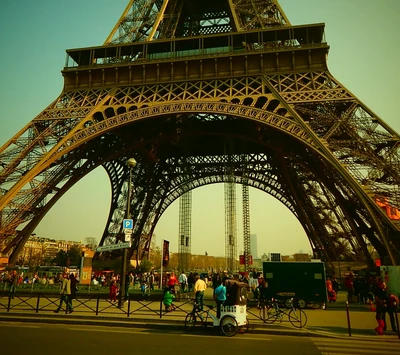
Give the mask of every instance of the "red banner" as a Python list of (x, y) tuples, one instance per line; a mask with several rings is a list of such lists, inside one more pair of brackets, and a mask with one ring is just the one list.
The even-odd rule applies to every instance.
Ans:
[(163, 262), (163, 267), (167, 267), (169, 263), (169, 241), (164, 240), (163, 243), (163, 259), (162, 264)]

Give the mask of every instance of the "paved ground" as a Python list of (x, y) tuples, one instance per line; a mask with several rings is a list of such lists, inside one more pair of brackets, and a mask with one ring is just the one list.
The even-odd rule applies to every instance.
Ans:
[[(191, 306), (188, 301), (176, 303), (182, 308), (174, 312), (164, 313), (160, 319), (160, 306), (159, 302), (132, 302), (129, 316), (116, 308), (115, 304), (107, 303), (106, 307), (97, 315), (92, 311), (96, 309), (95, 300), (82, 303), (74, 301), (74, 312), (68, 315), (61, 312), (56, 315), (53, 311), (58, 303), (56, 298), (55, 302), (49, 302), (52, 309), (45, 308), (37, 313), (18, 300), (12, 300), (16, 305), (18, 301), (22, 306), (13, 308), (8, 313), (5, 308), (0, 309), (0, 322), (35, 322), (98, 325), (155, 328), (167, 327), (184, 331), (184, 319)], [(346, 294), (339, 293), (337, 303), (328, 303), (326, 311), (318, 307), (305, 310), (308, 320), (306, 326), (301, 329), (294, 328), (285, 318), (281, 323), (265, 324), (259, 318), (259, 310), (253, 306), (248, 309), (248, 317), (251, 326), (249, 331), (257, 333), (308, 336), (361, 338), (366, 340), (391, 341), (400, 341), (400, 335), (389, 330), (382, 336), (377, 336), (373, 330), (376, 326), (375, 313), (370, 311), (369, 306), (352, 303), (346, 308)], [(206, 295), (206, 304), (213, 304), (210, 295)], [(36, 299), (31, 299), (30, 303), (35, 303)]]

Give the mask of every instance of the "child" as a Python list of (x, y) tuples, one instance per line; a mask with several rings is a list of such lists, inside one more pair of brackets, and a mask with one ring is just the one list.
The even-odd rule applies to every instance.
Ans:
[(146, 282), (142, 282), (141, 287), (141, 292), (142, 296), (145, 296), (147, 289), (148, 286), (147, 286)]
[(165, 308), (166, 311), (169, 312), (175, 310), (175, 306), (173, 304), (173, 299), (175, 299), (175, 296), (171, 293), (169, 288), (165, 288), (164, 291), (164, 297), (163, 301)]

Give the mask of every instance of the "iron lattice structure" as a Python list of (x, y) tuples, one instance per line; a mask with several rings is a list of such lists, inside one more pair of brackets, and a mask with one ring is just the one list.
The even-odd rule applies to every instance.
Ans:
[[(330, 74), (327, 64), (328, 47), (324, 35), (324, 24), (291, 25), (276, 0), (204, 0), (199, 2), (186, 0), (131, 0), (103, 46), (67, 50), (68, 59), (63, 70), (64, 86), (60, 96), (0, 148), (0, 244), (12, 263), (35, 228), (63, 194), (93, 169), (102, 165), (110, 178), (112, 203), (100, 245), (112, 244), (121, 239), (121, 222), (125, 210), (128, 170), (124, 161), (133, 156), (138, 163), (132, 174), (135, 192), (131, 202), (131, 212), (135, 222), (131, 255), (140, 258), (147, 253), (155, 226), (163, 213), (172, 202), (194, 188), (208, 184), (226, 182), (228, 175), (233, 177), (233, 183), (246, 184), (274, 196), (295, 215), (306, 231), (313, 249), (322, 250), (327, 260), (335, 260), (341, 255), (348, 259), (373, 262), (367, 248), (369, 242), (388, 263), (398, 264), (400, 250), (399, 226), (396, 217), (382, 209), (382, 203), (396, 212), (400, 207), (399, 135)], [(103, 253), (98, 258), (118, 257), (118, 250), (115, 254)], [(246, 175), (244, 176), (242, 155), (246, 155)]]
[(251, 249), (250, 230), (250, 226), (249, 193), (249, 188), (247, 184), (242, 184), (242, 199), (243, 221), (243, 247), (244, 263), (244, 267), (245, 271), (249, 271), (251, 264)]
[(179, 227), (178, 250), (178, 270), (183, 271), (190, 270), (191, 252), (191, 233), (192, 199), (192, 191), (187, 191), (179, 200)]
[(225, 205), (225, 255), (226, 269), (231, 272), (234, 272), (236, 269), (237, 253), (237, 234), (236, 211), (236, 188), (234, 176), (232, 171), (228, 171), (226, 178), (227, 180), (224, 185)]

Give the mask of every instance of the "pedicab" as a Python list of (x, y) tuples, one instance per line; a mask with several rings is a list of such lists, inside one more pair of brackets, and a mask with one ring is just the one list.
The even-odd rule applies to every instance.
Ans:
[(249, 323), (247, 317), (247, 292), (248, 284), (229, 279), (223, 282), (227, 289), (227, 299), (221, 307), (221, 315), (219, 319), (213, 312), (214, 306), (203, 304), (209, 309), (203, 310), (199, 310), (197, 304), (194, 303), (193, 310), (185, 317), (185, 328), (191, 329), (197, 325), (208, 326), (208, 318), (212, 319), (212, 324), (215, 329), (220, 329), (222, 333), (229, 337), (233, 336), (238, 332), (242, 333), (247, 331), (249, 327)]

